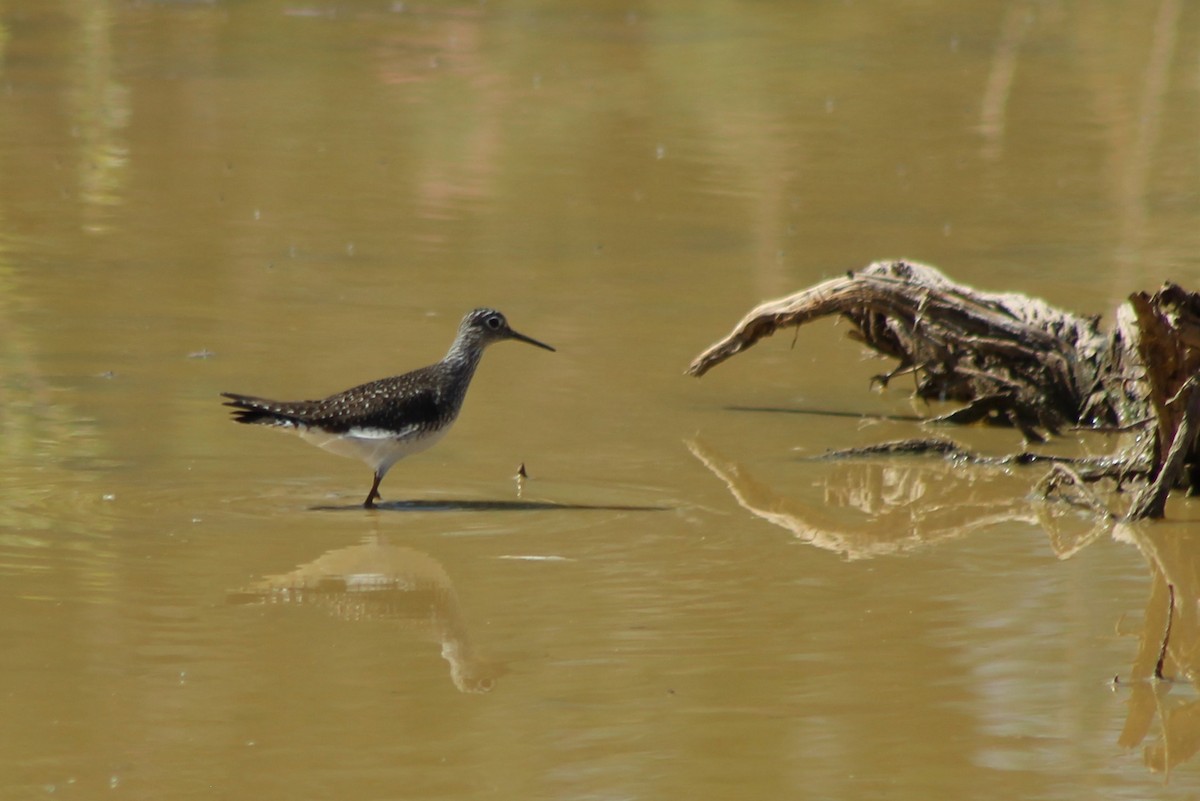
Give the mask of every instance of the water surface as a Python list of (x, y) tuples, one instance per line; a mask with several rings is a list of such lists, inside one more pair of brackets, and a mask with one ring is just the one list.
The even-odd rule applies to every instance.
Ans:
[[(1112, 531), (1031, 499), (1041, 469), (974, 469), (923, 458), (831, 463), (808, 458), (826, 450), (930, 433), (901, 380), (877, 394), (868, 379), (887, 368), (827, 323), (765, 342), (698, 381), (680, 375), (689, 360), (757, 303), (884, 257), (920, 258), (985, 289), (1024, 291), (1078, 312), (1109, 314), (1130, 292), (1199, 278), (1196, 9), (1175, 1), (1098, 8), (1029, 4), (632, 3), (39, 2), (12, 0), (0, 6), (0, 594), (0, 797), (135, 798), (1192, 798), (1200, 787), (1195, 756), (1196, 502), (1173, 499), (1167, 524)], [(219, 391), (312, 398), (439, 359), (463, 313), (479, 304), (500, 307), (518, 329), (559, 348), (554, 354), (508, 342), (488, 351), (456, 429), (433, 450), (396, 465), (383, 484), (384, 509), (361, 511), (370, 471), (274, 432), (230, 424)], [(1024, 446), (1009, 432), (951, 431), (967, 445), (1001, 454)], [(1098, 434), (1057, 447), (1103, 452), (1117, 443)], [(1175, 682), (1151, 682), (1158, 659)]]

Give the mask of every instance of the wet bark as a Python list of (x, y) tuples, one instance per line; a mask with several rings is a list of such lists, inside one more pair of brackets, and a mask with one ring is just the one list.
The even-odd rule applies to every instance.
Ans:
[[(934, 420), (960, 424), (976, 423), (1017, 427), (1028, 441), (1041, 442), (1068, 429), (1085, 428), (1141, 432), (1124, 451), (1107, 458), (1072, 465), (1071, 476), (1087, 483), (1107, 477), (1144, 484), (1126, 515), (1131, 519), (1162, 516), (1167, 495), (1174, 487), (1200, 493), (1200, 294), (1169, 284), (1153, 294), (1137, 293), (1119, 308), (1112, 330), (1101, 330), (1098, 317), (1082, 317), (1025, 295), (989, 293), (952, 281), (934, 267), (907, 261), (880, 262), (755, 308), (725, 337), (693, 360), (686, 373), (697, 377), (783, 327), (801, 326), (822, 317), (839, 316), (853, 325), (850, 335), (881, 354), (898, 360), (896, 368), (873, 379), (884, 386), (899, 375), (913, 375), (919, 398), (962, 402), (962, 408)], [(1046, 483), (1051, 488), (1064, 485), (1061, 480)], [(930, 450), (945, 448), (932, 439)]]

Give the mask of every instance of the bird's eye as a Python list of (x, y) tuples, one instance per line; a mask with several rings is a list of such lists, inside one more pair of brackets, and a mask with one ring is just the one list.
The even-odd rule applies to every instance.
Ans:
[(490, 329), (495, 330), (499, 329), (501, 325), (501, 317), (493, 315), (486, 319), (486, 324)]

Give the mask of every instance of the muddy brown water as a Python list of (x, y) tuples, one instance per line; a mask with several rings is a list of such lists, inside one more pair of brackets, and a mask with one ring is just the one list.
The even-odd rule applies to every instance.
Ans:
[[(967, 468), (921, 458), (835, 463), (806, 458), (830, 449), (928, 433), (901, 379), (879, 394), (868, 378), (887, 369), (827, 323), (767, 341), (696, 381), (681, 370), (754, 304), (883, 257), (916, 257), (987, 289), (1024, 291), (1080, 312), (1109, 313), (1129, 293), (1170, 280), (1198, 284), (1197, 9), (1176, 1), (1127, 5), (766, 3), (54, 2), (8, 0), (0, 19), (0, 798), (159, 799), (1192, 798), (1199, 789), (1195, 689), (1197, 503), (1175, 498), (1166, 524), (1111, 531), (1030, 499), (1041, 470)], [(224, 390), (289, 398), (318, 396), (439, 359), (465, 310), (490, 304), (557, 354), (508, 342), (489, 350), (455, 430), (433, 450), (396, 465), (383, 484), (384, 509), (362, 511), (370, 471), (279, 433), (231, 425), (217, 395)], [(969, 445), (1000, 454), (1022, 446), (1010, 432), (951, 431)], [(1172, 633), (1163, 669), (1179, 681), (1151, 683), (1170, 609)], [(1103, 452), (1114, 442), (1092, 434), (1056, 447)]]

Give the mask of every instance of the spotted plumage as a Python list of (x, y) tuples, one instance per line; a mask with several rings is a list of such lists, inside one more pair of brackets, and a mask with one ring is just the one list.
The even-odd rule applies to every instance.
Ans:
[(378, 485), (391, 466), (400, 459), (433, 446), (447, 431), (458, 414), (485, 347), (495, 342), (511, 338), (553, 351), (550, 346), (514, 331), (500, 312), (490, 309), (477, 309), (464, 316), (455, 339), (444, 359), (436, 363), (401, 375), (365, 383), (320, 400), (280, 401), (232, 393), (223, 393), (237, 423), (262, 424), (295, 430), (304, 439), (331, 452), (365, 461), (374, 471), (374, 482), (363, 506), (372, 507), (379, 496)]

